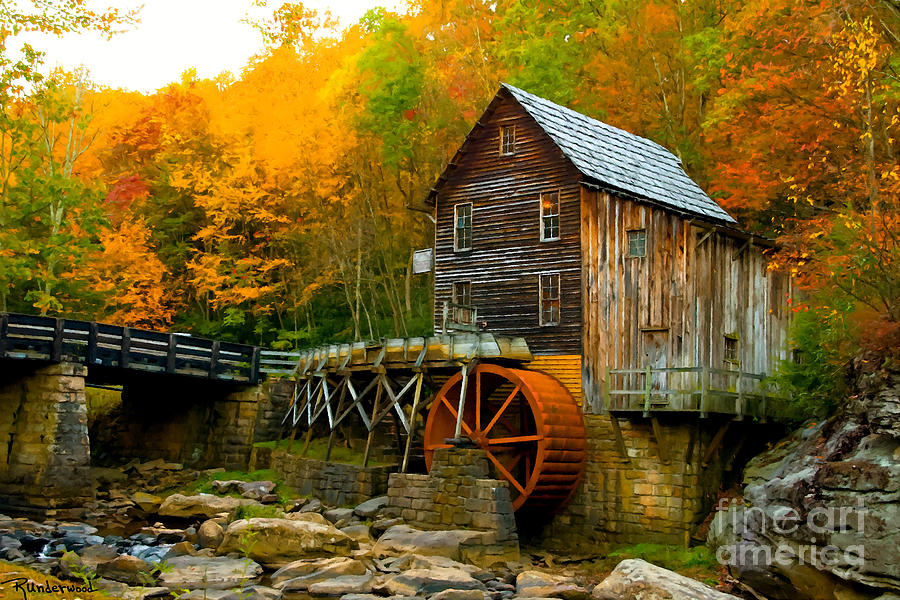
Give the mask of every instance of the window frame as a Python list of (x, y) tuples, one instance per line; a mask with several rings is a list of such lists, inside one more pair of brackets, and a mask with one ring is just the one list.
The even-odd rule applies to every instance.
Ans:
[[(737, 334), (731, 333), (723, 335), (723, 360), (726, 364), (739, 367), (741, 363), (740, 338)], [(733, 356), (729, 356), (729, 342), (733, 342)]]
[[(542, 272), (538, 274), (538, 308), (539, 326), (544, 327), (558, 326), (562, 323), (561, 314), (561, 274), (556, 270), (551, 272)], [(557, 304), (557, 320), (553, 321), (545, 322), (544, 317), (544, 277), (556, 277), (556, 296), (555, 301)], [(551, 297), (550, 302), (554, 301)]]
[[(499, 156), (512, 156), (516, 154), (517, 144), (517, 132), (515, 124), (510, 124), (506, 125), (499, 125)], [(505, 131), (510, 131), (512, 136), (511, 149), (512, 150), (506, 151), (506, 146), (504, 138)]]
[[(453, 205), (453, 244), (454, 252), (468, 252), (472, 250), (473, 244), (473, 214), (474, 210), (472, 202), (461, 202)], [(460, 208), (465, 206), (469, 206), (468, 223), (468, 246), (461, 248), (459, 241), (459, 234), (460, 228), (458, 225), (459, 219), (458, 212)]]
[[(452, 320), (458, 323), (468, 325), (472, 325), (474, 321), (474, 311), (471, 309), (472, 305), (472, 280), (460, 280), (458, 281), (453, 281), (451, 285), (451, 304), (454, 305), (452, 316)], [(460, 302), (457, 293), (457, 286), (467, 286), (468, 302)], [(459, 306), (467, 307), (469, 308), (458, 308)]]
[[(626, 258), (646, 258), (647, 254), (647, 229), (645, 228), (626, 229)], [(632, 235), (642, 235), (643, 237), (642, 254), (632, 254)]]
[[(543, 192), (539, 194), (539, 223), (540, 231), (539, 238), (541, 242), (548, 242), (559, 241), (561, 238), (561, 190), (555, 190), (553, 191)], [(556, 214), (544, 215), (544, 195), (556, 194)], [(557, 235), (553, 237), (545, 237), (545, 218), (552, 218), (554, 215), (556, 218), (556, 230)]]

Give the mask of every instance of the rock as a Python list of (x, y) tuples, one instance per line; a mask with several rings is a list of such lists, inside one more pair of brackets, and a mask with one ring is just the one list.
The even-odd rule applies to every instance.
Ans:
[(885, 590), (900, 590), (900, 530), (887, 524), (900, 522), (900, 461), (900, 363), (873, 361), (881, 365), (875, 374), (859, 361), (854, 393), (840, 413), (829, 420), (805, 426), (749, 462), (744, 472), (744, 506), (734, 506), (718, 512), (711, 525), (708, 539), (720, 562), (728, 565), (732, 573), (760, 594), (776, 600), (853, 596), (855, 583)]
[(367, 573), (363, 575), (344, 575), (332, 578), (322, 581), (310, 584), (308, 588), (309, 594), (315, 596), (342, 596), (348, 594), (360, 594), (372, 592), (373, 575)]
[(142, 528), (140, 533), (150, 537), (142, 539), (147, 543), (153, 541), (164, 544), (177, 543), (185, 540), (185, 534), (184, 530), (167, 528), (155, 526)]
[(137, 557), (128, 555), (120, 555), (110, 561), (97, 564), (96, 571), (101, 577), (133, 585), (143, 585), (147, 586), (151, 585), (155, 582), (155, 578), (153, 574), (153, 565)]
[(464, 570), (460, 569), (443, 567), (434, 567), (426, 569), (413, 569), (394, 575), (387, 576), (381, 587), (392, 595), (403, 595), (407, 596), (428, 595), (449, 589), (466, 590), (485, 590), (484, 585)]
[(590, 596), (589, 591), (580, 586), (572, 579), (568, 577), (532, 570), (520, 572), (516, 579), (516, 595), (520, 597), (562, 598), (566, 600), (588, 600)]
[(736, 600), (735, 596), (718, 591), (702, 583), (639, 559), (627, 559), (619, 563), (610, 575), (594, 588), (591, 594), (594, 600)]
[(59, 566), (62, 573), (69, 579), (80, 579), (82, 575), (96, 574), (98, 564), (110, 562), (115, 559), (118, 555), (115, 549), (104, 545), (97, 545), (84, 548), (79, 555), (72, 552), (66, 552), (60, 559)]
[(279, 600), (282, 596), (281, 592), (270, 587), (256, 585), (252, 585), (240, 590), (230, 592), (227, 596), (223, 597), (222, 600)]
[(210, 494), (201, 494), (189, 496), (178, 494), (173, 494), (164, 499), (158, 511), (160, 516), (189, 518), (204, 517), (212, 517), (224, 512), (230, 512), (239, 506), (258, 505), (255, 501), (242, 498), (221, 497)]
[(186, 541), (182, 541), (172, 546), (165, 555), (166, 559), (174, 558), (179, 556), (190, 555), (194, 553), (194, 549), (193, 545)]
[(180, 556), (167, 561), (169, 568), (159, 575), (159, 584), (170, 590), (205, 588), (214, 589), (229, 589), (249, 583), (256, 579), (262, 572), (262, 567), (253, 561), (245, 558), (210, 557), (196, 556)]
[(475, 537), (481, 537), (481, 532), (465, 530), (429, 531), (420, 531), (406, 525), (396, 525), (387, 530), (378, 540), (372, 551), (373, 555), (378, 557), (389, 556), (399, 556), (409, 553), (434, 556), (444, 556), (456, 560), (460, 559), (460, 544)]
[(333, 525), (332, 523), (319, 513), (311, 512), (302, 512), (298, 513), (290, 513), (284, 516), (289, 520), (315, 523), (327, 526)]
[(163, 501), (163, 499), (158, 496), (143, 492), (136, 492), (131, 498), (134, 503), (142, 510), (148, 513), (156, 513), (159, 509)]
[(388, 496), (381, 496), (379, 497), (375, 497), (360, 504), (352, 511), (358, 516), (362, 518), (374, 518), (387, 504), (388, 500)]
[(356, 525), (350, 525), (340, 528), (341, 531), (357, 542), (365, 543), (369, 543), (373, 541), (369, 531), (369, 527), (363, 524), (358, 524)]
[(325, 511), (323, 515), (329, 522), (336, 524), (340, 521), (350, 518), (354, 513), (354, 509), (344, 508), (334, 508)]
[(129, 588), (127, 584), (102, 578), (96, 578), (91, 581), (91, 585), (97, 590), (107, 592), (107, 594), (113, 597), (120, 597), (120, 595), (126, 592)]
[(208, 520), (203, 522), (197, 532), (199, 545), (203, 548), (208, 548), (217, 549), (223, 540), (225, 533), (223, 527), (217, 522), (213, 520)]
[(485, 596), (484, 592), (475, 589), (469, 590), (447, 589), (430, 596), (429, 600), (485, 600)]
[(195, 589), (186, 594), (178, 596), (178, 600), (224, 600), (234, 594), (234, 592), (230, 590), (202, 589)]
[(402, 525), (406, 522), (403, 519), (398, 517), (399, 518), (383, 519), (378, 519), (373, 522), (370, 527), (370, 532), (373, 537), (377, 539), (387, 530), (396, 525)]
[(321, 500), (315, 499), (311, 499), (296, 511), (301, 513), (308, 512), (320, 512), (323, 507)]
[[(348, 536), (332, 526), (305, 521), (271, 518), (254, 518), (232, 522), (226, 530), (224, 540), (216, 552), (221, 555), (239, 551), (243, 548), (251, 558), (269, 567), (280, 567), (300, 558), (317, 557), (324, 555), (349, 555), (355, 543)], [(245, 547), (249, 538), (249, 548)]]
[[(384, 596), (380, 596), (375, 594), (347, 594), (342, 596), (340, 600), (385, 600)], [(399, 597), (394, 597), (394, 600), (401, 598)]]
[(129, 588), (123, 592), (119, 593), (116, 597), (122, 600), (144, 600), (154, 598), (158, 598), (169, 597), (171, 590), (164, 587), (148, 587), (142, 586), (140, 587), (133, 587)]
[(107, 486), (111, 484), (127, 482), (127, 477), (120, 469), (97, 467), (91, 467), (90, 471), (91, 477), (96, 483)]
[(345, 557), (336, 557), (324, 559), (305, 559), (292, 562), (285, 565), (272, 574), (270, 578), (273, 586), (277, 588), (287, 588), (291, 591), (299, 591), (306, 590), (309, 584), (344, 575), (362, 575), (366, 573), (366, 567), (361, 561)]

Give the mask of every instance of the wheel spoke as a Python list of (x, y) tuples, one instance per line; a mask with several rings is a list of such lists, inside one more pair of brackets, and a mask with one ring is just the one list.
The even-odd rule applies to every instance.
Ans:
[(539, 441), (543, 439), (543, 435), (536, 434), (534, 435), (529, 435), (512, 437), (489, 439), (488, 443), (492, 445), (498, 444), (512, 444)]
[(515, 388), (501, 406), (501, 407), (495, 415), (488, 425), (484, 430), (485, 435), (489, 432), (501, 417), (504, 412), (509, 406), (516, 395), (520, 390), (519, 386)]
[[(442, 401), (448, 409), (452, 415), (454, 419), (457, 419), (458, 412), (456, 408), (451, 405), (450, 401), (446, 397), (442, 397)], [(470, 427), (466, 424), (464, 418), (461, 423), (463, 428), (467, 434), (471, 435), (472, 431)]]
[(481, 388), (481, 374), (480, 370), (476, 372), (476, 396), (475, 419), (475, 430), (478, 431), (481, 429), (481, 395), (482, 397)]
[(525, 490), (519, 482), (515, 478), (500, 462), (490, 451), (486, 452), (487, 456), (493, 463), (500, 472), (521, 494), (525, 495)]

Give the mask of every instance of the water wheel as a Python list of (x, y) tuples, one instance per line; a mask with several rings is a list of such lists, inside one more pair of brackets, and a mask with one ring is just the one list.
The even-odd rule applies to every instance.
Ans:
[[(541, 372), (509, 368), (492, 364), (479, 364), (469, 374), (466, 388), (461, 435), (469, 438), (486, 452), (494, 471), (495, 478), (508, 480), (515, 510), (555, 510), (564, 504), (575, 490), (583, 470), (585, 458), (585, 429), (580, 409), (568, 391), (558, 380)], [(430, 470), (434, 449), (450, 446), (444, 440), (454, 437), (463, 375), (457, 374), (445, 382), (437, 394), (429, 412), (424, 435), (426, 464)]]

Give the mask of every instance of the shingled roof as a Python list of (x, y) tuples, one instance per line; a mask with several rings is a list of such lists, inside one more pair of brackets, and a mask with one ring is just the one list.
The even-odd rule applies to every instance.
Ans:
[(662, 146), (648, 139), (635, 135), (539, 97), (507, 84), (502, 84), (557, 145), (563, 153), (585, 177), (602, 185), (677, 211), (731, 224), (737, 222), (701, 189), (685, 172), (679, 159)]

